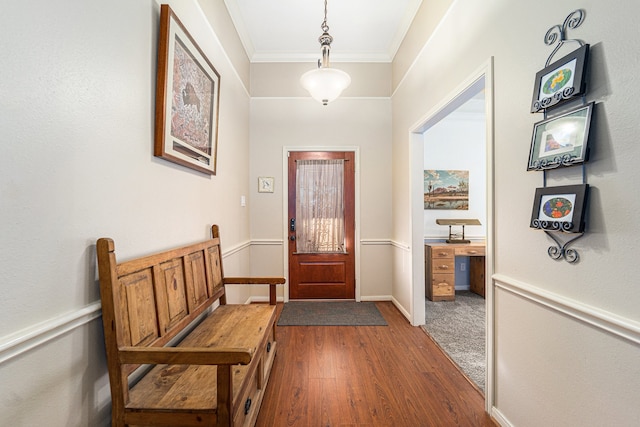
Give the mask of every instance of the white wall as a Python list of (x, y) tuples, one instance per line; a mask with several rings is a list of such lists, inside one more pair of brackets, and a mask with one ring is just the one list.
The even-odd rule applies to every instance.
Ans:
[[(465, 226), (465, 238), (477, 238), (484, 239), (486, 235), (486, 125), (485, 113), (458, 111), (453, 112), (429, 129), (424, 134), (424, 170), (469, 170), (469, 210), (444, 210), (424, 209), (424, 238), (447, 238), (449, 227), (435, 224), (436, 219), (469, 218), (480, 219), (481, 226)], [(484, 105), (484, 99), (467, 101)], [(451, 231), (460, 232), (460, 227), (454, 227)]]
[[(127, 1), (33, 1), (4, 3), (0, 23), (4, 37), (0, 99), (0, 120), (5, 142), (0, 160), (0, 271), (3, 281), (0, 292), (0, 426), (93, 426), (109, 424), (109, 392), (99, 314), (99, 294), (95, 261), (95, 239), (104, 236), (113, 237), (120, 260), (208, 238), (211, 223), (221, 224), (224, 253), (235, 252), (224, 260), (227, 274), (247, 273), (249, 250), (241, 250), (249, 239), (249, 209), (240, 207), (240, 195), (248, 195), (249, 97), (195, 1), (170, 1), (179, 17), (221, 75), (218, 175), (213, 178), (153, 157), (153, 139), (157, 40), (159, 24), (159, 2), (149, 0)], [(235, 297), (244, 302), (245, 294)]]
[[(635, 36), (640, 5), (630, 0), (619, 1), (614, 9), (594, 0), (555, 2), (548, 0), (529, 2), (457, 0), (393, 94), (393, 240), (407, 244), (412, 241), (410, 184), (412, 169), (409, 130), (493, 55), (494, 61), (494, 220), (495, 275), (489, 293), (494, 311), (490, 314), (495, 340), (488, 345), (496, 353), (487, 397), (493, 413), (504, 425), (528, 426), (549, 425), (639, 425), (640, 409), (631, 399), (640, 395), (640, 384), (637, 380), (640, 363), (640, 293), (633, 268), (637, 254), (629, 231), (637, 229), (635, 217), (640, 207), (635, 184), (640, 178), (640, 170), (636, 164), (640, 149), (637, 143), (640, 84), (637, 74), (639, 58), (631, 53), (640, 50), (640, 40)], [(529, 113), (535, 73), (542, 68), (553, 48), (543, 45), (544, 33), (553, 25), (562, 23), (568, 14), (579, 7), (587, 10), (585, 23), (567, 35), (592, 43), (588, 100), (598, 102), (592, 130), (594, 138), (592, 157), (587, 166), (588, 183), (592, 186), (586, 236), (574, 244), (582, 259), (576, 264), (551, 260), (546, 253), (552, 241), (542, 232), (528, 228), (535, 188), (542, 185), (542, 173), (525, 171), (533, 124), (543, 116)], [(394, 251), (394, 297), (405, 305), (412, 293), (411, 276), (406, 274), (406, 252), (400, 248)], [(579, 167), (549, 173), (549, 186), (581, 181)]]

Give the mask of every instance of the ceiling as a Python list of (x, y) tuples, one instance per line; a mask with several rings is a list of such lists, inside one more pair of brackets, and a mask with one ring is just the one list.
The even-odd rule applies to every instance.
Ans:
[[(314, 61), (320, 58), (320, 46), (318, 38), (322, 32), (320, 27), (324, 18), (324, 0), (224, 0), (225, 3), (251, 62), (299, 62)], [(327, 22), (330, 34), (334, 40), (331, 46), (331, 62), (391, 62), (420, 5), (423, 0), (328, 0), (327, 11)]]

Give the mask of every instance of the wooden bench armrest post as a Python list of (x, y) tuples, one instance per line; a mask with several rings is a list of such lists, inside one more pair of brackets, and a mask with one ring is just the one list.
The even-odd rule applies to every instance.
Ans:
[(122, 347), (118, 352), (120, 363), (127, 364), (182, 364), (205, 365), (235, 365), (240, 364), (245, 365), (251, 362), (254, 352), (253, 350), (245, 348), (218, 348), (214, 349), (208, 348), (168, 347)]
[(223, 282), (225, 285), (230, 284), (236, 284), (261, 285), (259, 284), (269, 285), (269, 305), (276, 305), (276, 285), (285, 284), (285, 278), (281, 277), (224, 277)]

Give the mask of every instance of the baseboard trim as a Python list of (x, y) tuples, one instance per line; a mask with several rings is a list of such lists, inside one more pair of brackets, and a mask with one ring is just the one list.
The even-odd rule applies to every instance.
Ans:
[(55, 317), (23, 329), (4, 337), (0, 341), (0, 364), (18, 356), (34, 348), (42, 345), (66, 333), (84, 325), (100, 317), (101, 315), (101, 305), (98, 301), (81, 309)]
[[(251, 296), (246, 300), (244, 304), (261, 303), (269, 303), (269, 297), (267, 296)], [(276, 297), (276, 302), (284, 302), (284, 298), (280, 296)]]
[(636, 344), (640, 344), (640, 323), (601, 309), (587, 305), (575, 300), (567, 298), (501, 274), (492, 275), (494, 286), (566, 315), (583, 323), (590, 325)]
[(512, 425), (504, 415), (496, 407), (492, 407), (490, 415), (501, 427), (511, 427)]
[(409, 322), (410, 324), (411, 322), (411, 316), (409, 312), (405, 310), (405, 308), (400, 304), (398, 300), (392, 297), (391, 300), (395, 307), (406, 317)]
[(393, 301), (393, 299), (391, 295), (379, 295), (377, 296), (361, 296), (361, 301), (384, 302), (385, 301)]

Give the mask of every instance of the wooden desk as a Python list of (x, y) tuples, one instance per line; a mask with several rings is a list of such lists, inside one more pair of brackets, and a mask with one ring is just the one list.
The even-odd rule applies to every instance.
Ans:
[(470, 256), (470, 290), (484, 297), (485, 293), (485, 257), (486, 247), (484, 242), (465, 244), (453, 244), (441, 243), (425, 244), (425, 291), (427, 298), (432, 301), (455, 300), (455, 256)]

